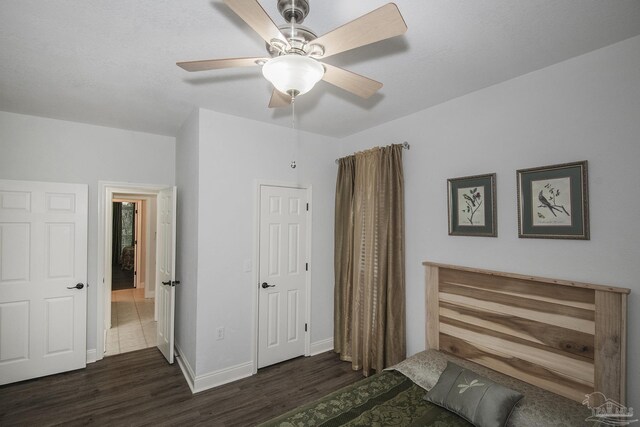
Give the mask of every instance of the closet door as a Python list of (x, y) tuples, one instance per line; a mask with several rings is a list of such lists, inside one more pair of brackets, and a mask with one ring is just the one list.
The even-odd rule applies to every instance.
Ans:
[(88, 189), (86, 185), (0, 180), (0, 385), (86, 367), (87, 239), (87, 201)]
[(307, 257), (307, 190), (298, 188), (262, 186), (260, 197), (260, 240), (259, 285), (258, 368), (281, 362), (305, 354), (307, 307), (306, 269)]

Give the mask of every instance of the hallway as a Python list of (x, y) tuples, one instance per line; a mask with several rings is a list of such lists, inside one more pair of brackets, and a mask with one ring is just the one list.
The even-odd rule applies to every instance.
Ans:
[(135, 289), (116, 290), (112, 292), (112, 327), (107, 332), (107, 344), (105, 357), (156, 346), (156, 321), (154, 321), (154, 299), (144, 299), (144, 289)]

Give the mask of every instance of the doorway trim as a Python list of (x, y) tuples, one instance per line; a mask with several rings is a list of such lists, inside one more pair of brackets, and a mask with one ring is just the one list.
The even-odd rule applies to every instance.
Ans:
[(106, 278), (111, 279), (111, 249), (112, 217), (113, 213), (112, 206), (112, 201), (114, 194), (132, 194), (144, 196), (157, 196), (160, 190), (168, 187), (170, 185), (114, 182), (108, 181), (98, 181), (98, 243), (96, 297), (96, 350), (95, 361), (103, 359), (106, 341), (106, 331), (105, 304), (107, 287), (106, 286)]
[(305, 322), (308, 326), (308, 330), (305, 334), (305, 356), (310, 356), (310, 338), (312, 329), (311, 318), (311, 273), (313, 268), (312, 257), (312, 214), (313, 210), (312, 195), (312, 185), (268, 180), (254, 180), (254, 216), (253, 225), (254, 231), (252, 289), (253, 289), (252, 296), (253, 300), (252, 304), (253, 320), (252, 342), (253, 350), (253, 372), (254, 376), (258, 372), (259, 308), (259, 289), (258, 285), (260, 280), (259, 274), (260, 258), (260, 203), (261, 187), (265, 186), (274, 187), (281, 187), (307, 190), (307, 201), (310, 206), (307, 217), (307, 235), (306, 252), (309, 268), (306, 272), (305, 282), (306, 290), (306, 315)]

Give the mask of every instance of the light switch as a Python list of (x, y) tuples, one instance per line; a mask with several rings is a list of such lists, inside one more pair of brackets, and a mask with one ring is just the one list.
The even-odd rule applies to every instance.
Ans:
[(252, 270), (252, 263), (250, 259), (245, 259), (243, 262), (243, 271), (246, 272), (251, 272)]

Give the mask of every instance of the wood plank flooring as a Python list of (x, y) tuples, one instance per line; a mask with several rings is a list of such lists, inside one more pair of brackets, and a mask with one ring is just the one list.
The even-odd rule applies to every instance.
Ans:
[(156, 347), (106, 358), (99, 362), (88, 365), (86, 369), (8, 385), (0, 387), (0, 426), (43, 426), (58, 425), (141, 426), (145, 425), (190, 426), (195, 425), (218, 426), (250, 426), (267, 420), (296, 407), (319, 398), (332, 391), (362, 379), (362, 373), (351, 371), (351, 363), (341, 362), (336, 354), (329, 352), (307, 358), (303, 357), (262, 369), (254, 376), (196, 394), (191, 393), (178, 365), (168, 365)]

